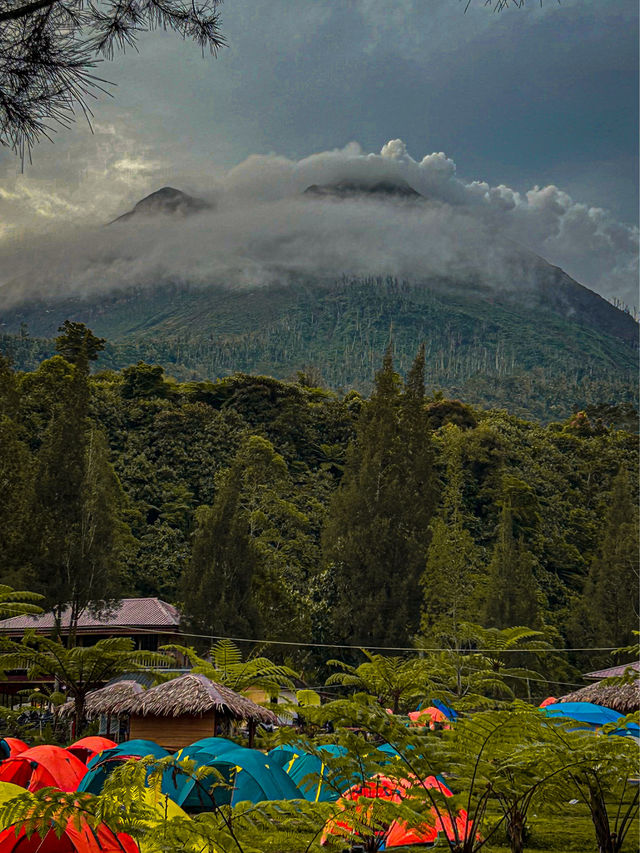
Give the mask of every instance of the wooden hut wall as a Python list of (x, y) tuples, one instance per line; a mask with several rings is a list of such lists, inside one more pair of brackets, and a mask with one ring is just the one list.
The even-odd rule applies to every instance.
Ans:
[(216, 720), (214, 710), (200, 715), (183, 715), (175, 717), (167, 716), (151, 716), (131, 715), (129, 734), (130, 739), (142, 739), (151, 740), (170, 751), (175, 751), (205, 737), (213, 737), (215, 733)]

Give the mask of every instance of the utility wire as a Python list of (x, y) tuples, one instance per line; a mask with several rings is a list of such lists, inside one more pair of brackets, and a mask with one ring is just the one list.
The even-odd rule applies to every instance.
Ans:
[[(308, 642), (244, 638), (192, 633), (180, 631), (180, 636), (220, 641), (226, 640), (238, 643), (246, 643), (270, 645), (282, 645), (313, 648), (338, 648), (358, 650), (391, 651), (430, 652), (455, 651), (450, 647), (415, 647), (375, 646), (364, 643), (358, 644), (316, 643)], [(542, 649), (515, 649), (475, 648), (468, 651), (477, 652), (526, 652), (536, 654), (551, 652), (610, 652), (615, 651), (618, 647), (546, 647)], [(173, 633), (171, 632), (141, 631), (138, 633)]]

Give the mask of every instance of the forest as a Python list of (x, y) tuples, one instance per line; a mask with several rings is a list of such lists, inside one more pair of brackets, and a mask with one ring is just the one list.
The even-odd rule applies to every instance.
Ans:
[(425, 389), (425, 347), (420, 347), (403, 378), (395, 371), (393, 342), (376, 372), (371, 394), (332, 392), (307, 372), (290, 382), (240, 373), (214, 381), (176, 381), (159, 366), (141, 362), (118, 370), (95, 368), (106, 343), (81, 323), (65, 322), (56, 341), (57, 353), (31, 370), (17, 370), (8, 357), (0, 358), (0, 450), (2, 583), (44, 594), (43, 606), (55, 613), (70, 602), (74, 619), (84, 607), (101, 608), (123, 596), (157, 596), (180, 607), (194, 646), (208, 647), (215, 636), (259, 640), (271, 658), (292, 664), (312, 681), (330, 653), (319, 645), (344, 644), (339, 657), (353, 665), (363, 660), (357, 648), (445, 648), (465, 643), (465, 626), (505, 628), (523, 625), (540, 632), (551, 649), (567, 651), (544, 656), (544, 673), (549, 682), (573, 683), (579, 674), (611, 660), (605, 650), (630, 644), (638, 621), (637, 413), (629, 404), (609, 399), (547, 425), (523, 419), (501, 409), (482, 409)]
[[(453, 281), (406, 282), (394, 278), (346, 279), (328, 282), (312, 281), (253, 289), (168, 285), (114, 292), (99, 299), (79, 298), (58, 302), (38, 301), (10, 312), (0, 307), (0, 346), (21, 370), (32, 370), (55, 352), (56, 328), (69, 315), (85, 322), (107, 341), (98, 355), (97, 369), (121, 369), (140, 361), (162, 365), (171, 376), (183, 381), (231, 376), (237, 371), (295, 381), (297, 372), (304, 371), (342, 396), (353, 388), (368, 396), (391, 332), (395, 368), (403, 375), (409, 370), (419, 341), (425, 340), (425, 387), (484, 409), (507, 408), (513, 415), (546, 423), (567, 418), (576, 406), (580, 409), (609, 400), (638, 406), (636, 379), (637, 323), (591, 293), (588, 312), (572, 293), (552, 288), (543, 301), (538, 293), (516, 299), (473, 282), (464, 287)], [(580, 297), (590, 294), (573, 282)]]

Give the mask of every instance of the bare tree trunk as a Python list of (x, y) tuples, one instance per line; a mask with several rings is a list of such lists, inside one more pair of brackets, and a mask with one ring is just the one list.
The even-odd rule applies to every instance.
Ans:
[(589, 805), (598, 845), (598, 849), (599, 853), (617, 853), (616, 849), (615, 836), (611, 832), (606, 806), (599, 793), (590, 786)]
[(511, 853), (523, 853), (524, 847), (524, 830), (525, 822), (524, 817), (520, 812), (516, 811), (509, 814), (509, 820), (507, 828), (507, 832)]
[(82, 727), (84, 723), (85, 696), (83, 692), (82, 693), (74, 695), (74, 727), (75, 731), (74, 734), (76, 740), (79, 738)]

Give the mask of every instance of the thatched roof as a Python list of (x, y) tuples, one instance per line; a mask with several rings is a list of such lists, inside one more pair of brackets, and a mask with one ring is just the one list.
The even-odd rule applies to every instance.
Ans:
[[(88, 693), (85, 702), (85, 714), (88, 719), (94, 718), (103, 714), (117, 715), (126, 712), (129, 704), (145, 691), (137, 681), (129, 680), (122, 680)], [(75, 708), (74, 700), (70, 700), (59, 710), (62, 716), (73, 716)]]
[(609, 707), (623, 714), (631, 713), (640, 709), (640, 680), (633, 683), (618, 685), (599, 682), (589, 685), (561, 698), (558, 702), (589, 702), (599, 705)]
[(240, 720), (269, 723), (277, 723), (277, 718), (273, 713), (230, 689), (215, 683), (201, 674), (189, 673), (156, 686), (135, 697), (127, 704), (126, 709), (130, 714), (145, 716), (160, 716), (175, 717), (185, 715), (199, 715), (211, 711)]

